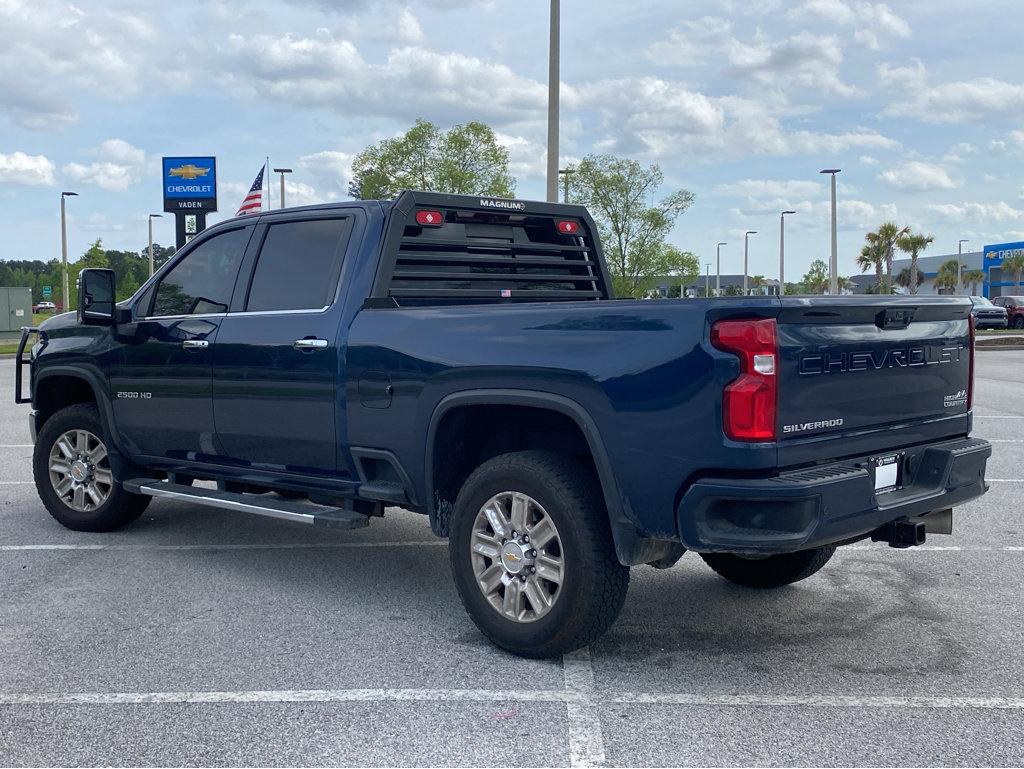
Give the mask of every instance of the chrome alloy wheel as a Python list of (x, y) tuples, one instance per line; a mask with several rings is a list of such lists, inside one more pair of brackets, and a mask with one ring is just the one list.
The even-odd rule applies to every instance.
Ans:
[(564, 566), (562, 545), (556, 528), (551, 518), (537, 501), (523, 493), (509, 491), (499, 493), (486, 502), (477, 515), (473, 525), (471, 544), (471, 554), (476, 582), (491, 606), (505, 618), (522, 623), (532, 622), (546, 615), (556, 603), (563, 580)]
[(82, 512), (92, 511), (103, 505), (110, 496), (114, 483), (105, 445), (98, 437), (86, 430), (74, 429), (64, 433), (53, 443), (48, 462), (50, 482), (59, 499), (70, 508)]

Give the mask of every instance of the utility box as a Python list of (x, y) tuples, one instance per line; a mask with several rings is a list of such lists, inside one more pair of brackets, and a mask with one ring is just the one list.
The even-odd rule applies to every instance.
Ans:
[(0, 332), (11, 332), (18, 331), (21, 327), (33, 325), (32, 302), (32, 293), (30, 288), (24, 287), (0, 287)]

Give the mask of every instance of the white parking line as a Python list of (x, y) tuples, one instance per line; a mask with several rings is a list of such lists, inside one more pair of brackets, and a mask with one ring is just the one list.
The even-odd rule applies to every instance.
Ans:
[[(442, 702), (548, 702), (577, 705), (591, 702), (591, 696), (599, 697), (602, 703), (625, 705), (665, 705), (711, 707), (754, 707), (873, 708), (1003, 710), (1024, 710), (1024, 697), (979, 697), (800, 694), (796, 695), (635, 692), (602, 693), (567, 690), (518, 690), (514, 693), (504, 690), (468, 689), (320, 689), (311, 690), (194, 691), (160, 692), (0, 693), (0, 706), (33, 705), (108, 705), (278, 703), (389, 702), (431, 701)], [(573, 758), (603, 758), (603, 745), (599, 755), (582, 753)]]
[(985, 439), (990, 443), (1024, 443), (1024, 439), (995, 439), (989, 438)]
[(1020, 483), (1024, 482), (1024, 479), (1010, 479), (990, 478), (986, 478), (985, 480), (992, 483)]
[(312, 549), (336, 549), (378, 547), (401, 547), (446, 546), (447, 540), (425, 540), (423, 541), (375, 541), (316, 543), (271, 543), (164, 545), (130, 544), (48, 544), (0, 545), (0, 551), (67, 551), (71, 550), (98, 551), (172, 551), (217, 550)]
[[(987, 546), (947, 546), (922, 545), (900, 550), (902, 552), (952, 552), (969, 551), (992, 552), (1024, 552), (1024, 546), (1001, 546), (997, 547)], [(881, 552), (889, 550), (888, 546), (883, 544), (875, 545), (850, 545), (840, 547), (836, 552), (876, 550)]]
[(35, 481), (0, 481), (0, 485), (33, 485)]
[(589, 649), (584, 648), (563, 656), (563, 675), (567, 693), (576, 693), (582, 696), (582, 701), (567, 701), (570, 762), (570, 767), (591, 767), (602, 766), (605, 761), (604, 741), (600, 719), (594, 700), (594, 674)]
[(973, 418), (980, 419), (1024, 419), (1024, 416), (1020, 415), (983, 415), (975, 414)]
[(30, 448), (34, 448), (33, 444), (0, 444), (0, 449)]

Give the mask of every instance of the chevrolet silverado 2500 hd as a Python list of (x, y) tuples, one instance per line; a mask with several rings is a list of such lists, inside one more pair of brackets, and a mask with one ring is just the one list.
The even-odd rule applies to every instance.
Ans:
[(871, 537), (901, 548), (922, 543), (927, 532), (951, 533), (952, 507), (983, 494), (989, 443), (972, 437), (973, 334), (967, 297), (755, 297), (656, 301), (614, 300), (595, 225), (584, 207), (406, 191), (394, 202), (361, 201), (269, 212), (219, 223), (189, 242), (130, 299), (118, 304), (111, 271), (83, 270), (78, 313), (58, 316), (23, 334), (22, 351), (32, 337), (28, 396), (22, 395), (22, 353), (18, 353), (16, 399), (31, 403), (35, 483), (47, 510), (63, 525), (83, 532), (112, 530), (136, 519), (154, 496), (324, 526), (357, 528), (394, 505), (427, 515), (436, 535), (448, 537), (451, 568), (462, 602), (476, 624), (493, 642), (520, 655), (552, 656), (595, 640), (612, 624), (625, 599), (631, 565), (669, 566), (691, 549), (727, 580), (763, 589), (804, 579), (824, 566), (838, 546)]

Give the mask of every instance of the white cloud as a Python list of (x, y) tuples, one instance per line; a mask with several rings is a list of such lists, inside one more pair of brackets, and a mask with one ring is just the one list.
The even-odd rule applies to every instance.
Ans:
[(51, 130), (64, 128), (78, 119), (76, 97), (86, 94), (117, 100), (136, 93), (144, 74), (144, 63), (156, 34), (152, 25), (125, 9), (106, 9), (93, 4), (78, 6), (52, 0), (3, 0), (0, 4), (0, 26), (3, 30), (4, 43), (0, 51), (0, 109), (13, 123), (31, 130)]
[(16, 184), (32, 186), (52, 186), (57, 183), (54, 174), (55, 166), (53, 162), (43, 155), (29, 155), (19, 150), (9, 154), (0, 153), (0, 182), (7, 184)]
[(859, 157), (859, 162), (864, 165), (874, 166), (879, 164), (879, 160), (873, 156), (867, 155), (863, 155)]
[(326, 196), (332, 199), (340, 199), (348, 197), (348, 185), (352, 175), (351, 170), (351, 165), (354, 155), (345, 152), (334, 150), (326, 150), (300, 157), (299, 166), (303, 169), (304, 173), (312, 177), (316, 183), (317, 189), (321, 189)]
[(141, 180), (146, 168), (146, 156), (144, 151), (121, 139), (114, 138), (103, 141), (93, 152), (97, 160), (87, 164), (72, 162), (64, 165), (62, 170), (67, 177), (77, 182), (94, 185), (110, 191), (123, 192)]
[(990, 76), (971, 80), (948, 82), (935, 85), (930, 84), (928, 74), (923, 64), (916, 59), (911, 66), (896, 67), (886, 64), (879, 65), (878, 72), (882, 85), (890, 90), (899, 92), (898, 97), (885, 108), (884, 114), (888, 116), (913, 118), (932, 123), (984, 122), (1008, 116), (1015, 117), (1024, 112), (1024, 84), (1007, 82)]
[(901, 191), (912, 192), (932, 191), (943, 189), (952, 189), (960, 186), (949, 175), (945, 168), (940, 165), (918, 161), (907, 161), (878, 175), (878, 179), (889, 186)]
[(960, 222), (969, 220), (994, 222), (998, 223), (1024, 221), (1024, 210), (1015, 208), (1003, 201), (992, 203), (965, 202), (958, 204), (929, 204), (926, 208), (943, 219)]
[(816, 17), (835, 26), (855, 26), (854, 40), (861, 45), (876, 51), (882, 46), (881, 38), (909, 39), (912, 35), (912, 30), (909, 24), (884, 3), (858, 2), (851, 3), (840, 0), (806, 0), (801, 5), (789, 11), (786, 15), (792, 19), (808, 17)]
[(1007, 142), (1000, 140), (994, 140), (989, 141), (988, 149), (990, 154), (997, 157), (1005, 155), (1008, 150), (1008, 146)]

